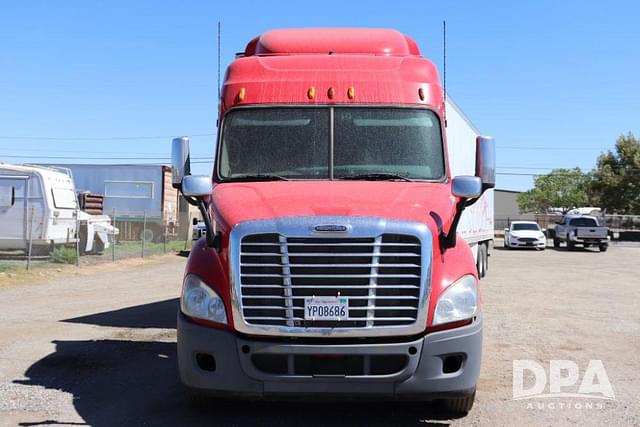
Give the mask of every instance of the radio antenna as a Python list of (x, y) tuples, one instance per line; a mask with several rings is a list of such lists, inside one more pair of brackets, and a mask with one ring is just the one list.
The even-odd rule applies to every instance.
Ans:
[(446, 20), (443, 20), (443, 97), (444, 101), (443, 110), (444, 117), (445, 127), (447, 127), (446, 112), (446, 100), (447, 96), (446, 83)]
[(220, 74), (221, 42), (221, 23), (222, 22), (218, 21), (217, 26), (217, 86), (218, 98), (218, 102), (220, 102)]

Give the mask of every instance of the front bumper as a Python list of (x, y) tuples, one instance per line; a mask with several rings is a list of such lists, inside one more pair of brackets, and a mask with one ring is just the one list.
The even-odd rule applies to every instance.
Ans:
[(510, 240), (508, 244), (512, 247), (520, 247), (527, 248), (525, 247), (533, 248), (537, 248), (546, 247), (546, 240), (538, 240), (531, 242), (523, 242), (516, 239), (517, 240)]
[[(362, 344), (312, 344), (258, 340), (238, 336), (234, 333), (196, 325), (178, 313), (178, 360), (181, 379), (186, 387), (228, 397), (271, 398), (295, 396), (369, 398), (379, 397), (412, 400), (428, 400), (444, 397), (464, 397), (474, 392), (479, 375), (482, 340), (482, 320), (480, 316), (470, 325), (450, 330), (431, 333), (423, 337), (406, 342)], [(309, 361), (313, 359), (322, 362), (326, 359), (365, 361), (363, 370), (354, 375), (298, 370), (299, 360)], [(285, 362), (280, 372), (266, 372), (254, 361), (264, 357)], [(373, 367), (374, 361), (395, 360), (405, 360), (394, 372), (378, 371)], [(209, 363), (203, 368), (203, 355)]]

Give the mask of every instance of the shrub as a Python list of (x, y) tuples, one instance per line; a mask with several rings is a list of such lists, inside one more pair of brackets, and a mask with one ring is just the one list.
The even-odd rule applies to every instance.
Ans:
[(50, 258), (50, 261), (54, 263), (69, 264), (75, 264), (77, 255), (75, 248), (68, 248), (60, 247), (55, 249), (49, 254)]

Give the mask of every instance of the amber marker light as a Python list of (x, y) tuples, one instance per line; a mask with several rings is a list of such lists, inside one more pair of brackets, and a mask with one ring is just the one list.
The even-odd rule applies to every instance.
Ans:
[(315, 87), (311, 86), (307, 91), (307, 96), (310, 100), (315, 98), (316, 92)]
[(333, 99), (335, 95), (335, 89), (332, 87), (330, 87), (327, 92), (327, 95), (329, 99)]
[(355, 90), (353, 86), (352, 86), (348, 88), (347, 95), (348, 99), (353, 100), (355, 96)]
[(425, 96), (423, 88), (419, 88), (418, 91), (418, 95), (420, 100), (424, 102)]
[(245, 98), (246, 94), (246, 90), (244, 87), (239, 89), (237, 96), (237, 102), (243, 102)]

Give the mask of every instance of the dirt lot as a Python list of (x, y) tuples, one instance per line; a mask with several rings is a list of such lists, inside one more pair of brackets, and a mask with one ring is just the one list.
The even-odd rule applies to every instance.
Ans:
[[(139, 425), (179, 424), (184, 425), (449, 425), (640, 425), (640, 370), (640, 311), (637, 303), (640, 247), (613, 247), (606, 253), (587, 251), (508, 251), (497, 248), (492, 251), (489, 274), (482, 282), (484, 295), (485, 339), (482, 370), (475, 407), (467, 417), (447, 420), (432, 405), (243, 403), (207, 411), (191, 411), (183, 398), (177, 377), (175, 339), (175, 312), (185, 258), (165, 256), (149, 260), (88, 267), (79, 272), (65, 269), (54, 277), (34, 275), (31, 283), (16, 282), (0, 287), (0, 424), (9, 425)], [(579, 364), (581, 380), (589, 359), (601, 359), (616, 395), (614, 401), (597, 401), (589, 408), (585, 398), (512, 400), (512, 360), (529, 358), (547, 366), (550, 359), (569, 359)]]

